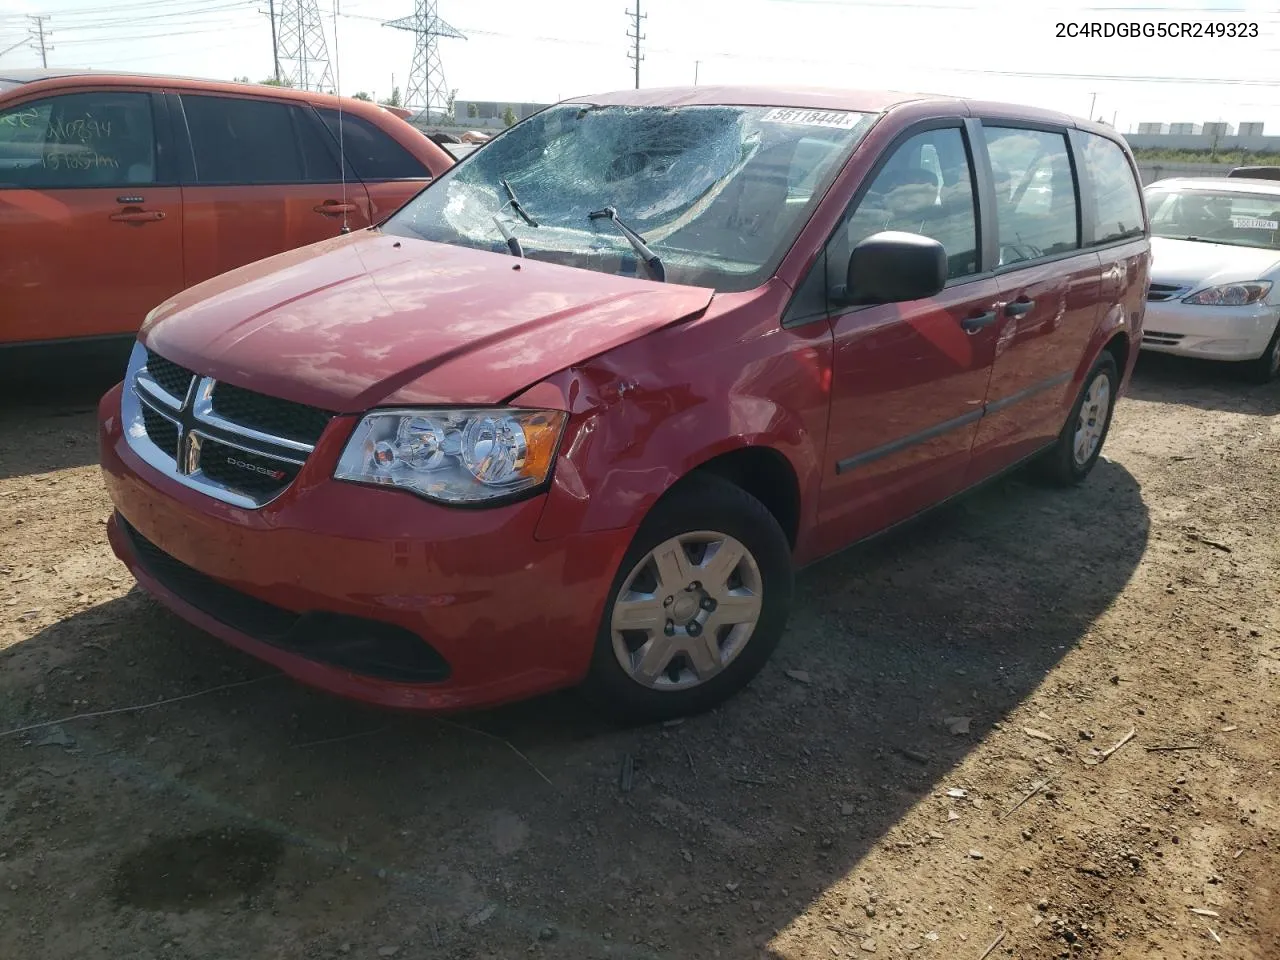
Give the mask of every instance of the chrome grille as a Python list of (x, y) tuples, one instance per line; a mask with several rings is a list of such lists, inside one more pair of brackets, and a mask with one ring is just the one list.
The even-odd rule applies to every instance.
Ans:
[(128, 443), (149, 465), (185, 485), (222, 501), (246, 508), (261, 507), (278, 496), (293, 482), (333, 414), (327, 411), (255, 393), (194, 373), (136, 344), (129, 363), (121, 412)]

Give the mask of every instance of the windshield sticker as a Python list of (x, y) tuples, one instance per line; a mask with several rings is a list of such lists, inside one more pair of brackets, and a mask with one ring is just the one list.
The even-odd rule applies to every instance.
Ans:
[(1245, 230), (1266, 230), (1273, 231), (1280, 230), (1280, 221), (1252, 217), (1236, 216), (1231, 216), (1231, 221), (1233, 228)]
[(762, 122), (770, 122), (794, 125), (816, 126), (850, 130), (855, 128), (859, 114), (846, 111), (830, 111), (790, 108), (778, 108), (772, 110), (762, 118)]

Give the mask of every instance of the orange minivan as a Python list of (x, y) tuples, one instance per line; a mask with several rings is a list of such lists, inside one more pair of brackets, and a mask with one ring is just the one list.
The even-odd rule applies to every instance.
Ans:
[(368, 102), (268, 86), (83, 71), (0, 71), (0, 360), (8, 347), (129, 344), (148, 311), (181, 290), (241, 265), (382, 221), (455, 161), (438, 145), (389, 110)]

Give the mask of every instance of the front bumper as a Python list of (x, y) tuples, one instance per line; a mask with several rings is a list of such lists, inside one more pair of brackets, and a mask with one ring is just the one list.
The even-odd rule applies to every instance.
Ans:
[[(117, 513), (108, 526), (113, 549), (145, 589), (186, 620), (309, 685), (340, 695), (392, 707), (440, 711), (496, 704), (575, 684), (585, 676), (609, 587), (634, 530), (624, 529), (538, 541), (534, 535), (545, 497), (487, 509), (458, 509), (435, 505), (408, 493), (333, 481), (330, 472), (347, 433), (336, 421), (289, 488), (266, 508), (246, 509), (224, 503), (181, 485), (147, 465), (129, 448), (120, 427), (120, 386), (104, 396), (99, 409), (102, 471)], [(426, 647), (419, 658), (406, 645), (414, 638)]]
[(1265, 303), (1236, 307), (1218, 307), (1196, 306), (1176, 301), (1147, 303), (1141, 349), (1157, 352), (1227, 361), (1244, 361), (1256, 359), (1264, 353), (1276, 328), (1280, 307)]

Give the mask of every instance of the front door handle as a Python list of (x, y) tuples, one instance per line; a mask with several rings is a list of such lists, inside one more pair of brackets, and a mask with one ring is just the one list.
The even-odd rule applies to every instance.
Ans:
[(163, 211), (153, 211), (133, 210), (110, 214), (109, 219), (116, 222), (135, 223), (141, 223), (161, 221), (167, 217)]
[(1006, 316), (1013, 318), (1022, 317), (1031, 311), (1035, 306), (1035, 301), (1028, 298), (1021, 298), (1006, 304), (1004, 309)]
[(346, 202), (332, 201), (326, 201), (313, 207), (313, 211), (327, 216), (332, 216), (357, 212), (358, 208), (355, 204)]
[(960, 323), (964, 331), (969, 334), (974, 334), (994, 323), (998, 315), (995, 309), (972, 315), (961, 320)]

